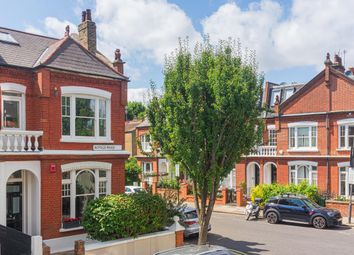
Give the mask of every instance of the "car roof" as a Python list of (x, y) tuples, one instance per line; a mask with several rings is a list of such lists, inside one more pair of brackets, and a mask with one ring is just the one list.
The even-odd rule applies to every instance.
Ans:
[(307, 197), (302, 195), (296, 195), (288, 194), (284, 194), (286, 195), (281, 195), (273, 197), (272, 197), (268, 200), (277, 199), (290, 199), (294, 198), (299, 199), (307, 199)]
[(169, 250), (156, 253), (154, 254), (157, 255), (196, 255), (209, 254), (210, 252), (223, 251), (227, 251), (229, 250), (224, 247), (220, 246), (208, 245), (200, 245), (202, 246), (194, 245), (186, 245), (188, 246), (184, 246)]
[(184, 208), (183, 211), (184, 213), (193, 212), (191, 211), (196, 211), (196, 209), (192, 207), (188, 207), (188, 206)]
[(125, 186), (125, 188), (134, 188), (132, 189), (137, 188), (142, 188), (139, 186)]

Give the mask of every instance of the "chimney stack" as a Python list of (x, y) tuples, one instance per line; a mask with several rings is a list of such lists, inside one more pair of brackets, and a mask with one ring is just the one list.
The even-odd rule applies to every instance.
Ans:
[(96, 44), (96, 24), (92, 20), (91, 13), (91, 9), (87, 9), (87, 10), (82, 12), (82, 20), (81, 24), (79, 24), (78, 28), (79, 36), (79, 40), (82, 46), (83, 46), (92, 53), (96, 53), (97, 49)]
[(113, 65), (116, 71), (120, 73), (120, 74), (124, 74), (124, 66), (125, 62), (122, 61), (121, 56), (120, 49), (116, 49), (115, 54), (115, 59), (113, 63)]

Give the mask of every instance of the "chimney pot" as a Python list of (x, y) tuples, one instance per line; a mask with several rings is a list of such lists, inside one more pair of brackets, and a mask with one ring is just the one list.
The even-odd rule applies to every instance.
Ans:
[(82, 21), (83, 23), (86, 19), (86, 11), (82, 11)]
[(91, 10), (89, 9), (86, 10), (86, 16), (87, 14), (86, 19), (86, 20), (91, 21), (92, 20), (91, 15)]
[(69, 36), (70, 34), (70, 27), (68, 24), (65, 29), (65, 37)]
[(327, 67), (327, 65), (332, 65), (332, 63), (330, 59), (330, 55), (328, 52), (326, 55), (326, 59), (324, 63)]

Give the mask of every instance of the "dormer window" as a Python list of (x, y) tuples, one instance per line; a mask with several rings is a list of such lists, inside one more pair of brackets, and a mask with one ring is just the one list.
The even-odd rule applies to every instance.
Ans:
[(284, 93), (286, 94), (284, 94), (285, 100), (289, 98), (289, 97), (293, 95), (294, 91), (294, 88), (287, 88), (287, 90), (286, 88)]

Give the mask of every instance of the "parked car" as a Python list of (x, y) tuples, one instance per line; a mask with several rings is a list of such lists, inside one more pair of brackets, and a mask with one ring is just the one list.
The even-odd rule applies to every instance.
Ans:
[(337, 210), (325, 208), (320, 206), (306, 197), (292, 195), (288, 194), (290, 195), (285, 195), (271, 198), (265, 206), (264, 209), (264, 215), (268, 222), (269, 223), (274, 224), (279, 222), (283, 220), (288, 220), (302, 222), (307, 223), (311, 225), (316, 228), (321, 229), (342, 224), (342, 218), (341, 213)]
[[(182, 214), (182, 222), (185, 228), (184, 235), (184, 237), (189, 237), (193, 235), (198, 235), (199, 233), (199, 226), (197, 212), (195, 208), (189, 207), (187, 207), (183, 209)], [(209, 223), (208, 230), (209, 231), (211, 230), (211, 226)]]
[(233, 255), (237, 253), (231, 251), (226, 248), (221, 246), (207, 245), (197, 246), (199, 245), (186, 245), (188, 246), (184, 246), (169, 250), (156, 253), (153, 255), (205, 255)]
[(146, 191), (145, 190), (139, 186), (125, 186), (125, 193), (128, 194), (142, 192)]

